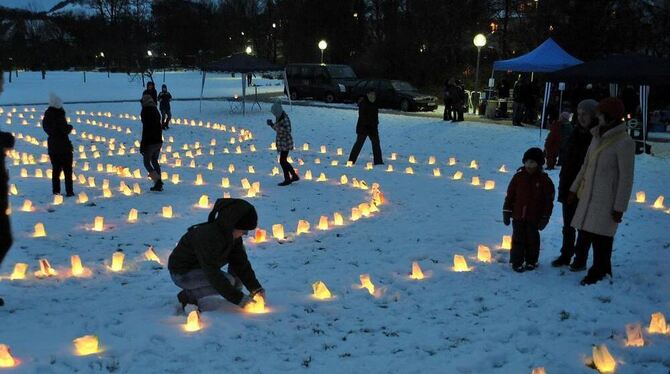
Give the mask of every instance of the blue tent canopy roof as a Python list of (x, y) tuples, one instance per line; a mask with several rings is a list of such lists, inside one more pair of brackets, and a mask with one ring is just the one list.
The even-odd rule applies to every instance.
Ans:
[(582, 63), (582, 61), (573, 57), (563, 50), (553, 39), (549, 38), (539, 46), (530, 52), (521, 56), (512, 59), (496, 61), (494, 64), (493, 69), (497, 71), (504, 70), (508, 70), (520, 72), (551, 72), (567, 68)]

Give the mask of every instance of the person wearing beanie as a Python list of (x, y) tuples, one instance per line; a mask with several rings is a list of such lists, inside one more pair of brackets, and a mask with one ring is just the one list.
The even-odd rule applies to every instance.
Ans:
[(149, 81), (146, 85), (146, 89), (144, 90), (142, 94), (142, 99), (145, 95), (149, 95), (153, 99), (154, 103), (158, 103), (157, 91), (155, 87), (155, 83), (153, 81)]
[(581, 271), (586, 269), (586, 264), (591, 244), (584, 235), (577, 236), (576, 231), (571, 225), (577, 206), (577, 201), (569, 203), (567, 199), (570, 188), (583, 164), (592, 136), (590, 130), (599, 124), (596, 114), (596, 108), (599, 103), (591, 98), (580, 102), (577, 108), (577, 123), (568, 139), (559, 176), (558, 199), (562, 206), (563, 224), (562, 234), (563, 238), (560, 256), (551, 262), (553, 267), (569, 266), (571, 271)]
[(593, 245), (593, 263), (586, 276), (581, 281), (582, 285), (594, 284), (608, 276), (612, 277), (611, 259), (614, 236), (626, 210), (631, 196), (634, 176), (635, 144), (626, 131), (626, 125), (622, 121), (625, 106), (618, 98), (605, 98), (595, 107), (599, 125), (591, 130), (593, 137), (586, 154), (584, 163), (570, 188), (568, 203), (578, 203), (571, 225), (579, 231), (579, 237), (583, 236)]
[(275, 139), (276, 148), (279, 154), (279, 162), (283, 171), (284, 181), (278, 184), (280, 186), (287, 186), (300, 179), (292, 166), (288, 161), (288, 154), (294, 148), (294, 144), (291, 132), (291, 123), (290, 119), (284, 110), (280, 102), (276, 101), (271, 108), (271, 113), (276, 117), (274, 122), (270, 119), (267, 120), (267, 125), (271, 127), (276, 133), (276, 141)]
[(374, 165), (383, 165), (383, 161), (380, 143), (378, 128), (379, 121), (378, 114), (378, 108), (376, 104), (376, 92), (371, 90), (358, 103), (359, 113), (356, 129), (357, 137), (349, 156), (349, 162), (355, 164), (365, 142), (366, 138), (370, 138), (372, 145)]
[[(14, 147), (15, 143), (14, 137), (11, 133), (0, 131), (0, 265), (2, 265), (3, 260), (11, 247), (13, 241), (11, 231), (10, 220), (7, 214), (8, 203), (8, 195), (9, 189), (8, 185), (9, 177), (5, 164), (6, 151)], [(0, 95), (3, 91), (4, 87), (4, 73), (0, 68)], [(0, 297), (0, 306), (4, 306), (4, 299)]]
[[(228, 301), (243, 308), (254, 300), (254, 296), (258, 294), (265, 298), (265, 292), (258, 280), (246, 254), (242, 238), (257, 227), (258, 216), (254, 206), (245, 200), (223, 198), (216, 201), (207, 221), (190, 227), (181, 238), (169, 257), (168, 267), (172, 280), (181, 290), (177, 297), (183, 308), (190, 304), (201, 307), (201, 299), (208, 296), (221, 295)], [(247, 296), (242, 291), (242, 285), (250, 292)], [(220, 269), (227, 264), (227, 272)]]
[(513, 227), (512, 244), (510, 255), (510, 262), (514, 271), (519, 272), (534, 270), (538, 265), (540, 246), (540, 232), (547, 226), (553, 209), (553, 201), (555, 192), (553, 183), (547, 174), (541, 169), (545, 162), (543, 151), (539, 148), (529, 148), (522, 157), (523, 166), (518, 169), (509, 184), (503, 207), (503, 222), (507, 227), (511, 222)]
[(64, 173), (66, 197), (74, 197), (73, 180), (72, 176), (73, 172), (73, 146), (69, 138), (69, 135), (74, 127), (67, 123), (66, 114), (64, 109), (62, 100), (54, 93), (50, 93), (49, 98), (49, 106), (44, 114), (42, 122), (42, 128), (48, 136), (48, 152), (52, 167), (52, 194), (61, 194), (60, 173)]
[(160, 94), (158, 94), (159, 107), (161, 115), (161, 121), (163, 129), (165, 130), (169, 129), (169, 125), (172, 117), (171, 112), (171, 104), (172, 96), (168, 90), (167, 85), (163, 84)]
[(572, 115), (570, 112), (563, 112), (559, 117), (559, 119), (551, 122), (550, 130), (545, 141), (544, 150), (547, 163), (547, 170), (553, 170), (557, 164), (562, 150), (561, 147), (563, 140), (572, 132), (572, 126), (570, 123), (570, 119)]
[(150, 179), (154, 182), (154, 186), (149, 189), (152, 191), (163, 191), (163, 184), (161, 177), (161, 170), (159, 162), (160, 153), (162, 146), (162, 128), (160, 114), (157, 109), (154, 99), (148, 94), (143, 96), (141, 101), (142, 105), (141, 115), (142, 129), (142, 136), (140, 144), (140, 152), (143, 157), (143, 163), (149, 175)]

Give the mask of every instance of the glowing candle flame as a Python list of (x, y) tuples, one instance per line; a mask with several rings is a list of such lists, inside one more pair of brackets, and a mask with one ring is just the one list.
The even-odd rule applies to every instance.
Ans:
[(75, 347), (75, 351), (77, 355), (82, 356), (94, 354), (100, 352), (99, 345), (99, 340), (97, 336), (93, 335), (86, 335), (73, 340), (73, 343)]
[(188, 314), (186, 323), (184, 326), (184, 330), (188, 332), (194, 332), (198, 331), (202, 329), (199, 312), (197, 310), (193, 310)]
[(313, 296), (318, 299), (321, 300), (326, 300), (332, 298), (332, 294), (331, 293), (323, 281), (318, 281), (312, 284), (313, 292)]
[(171, 182), (176, 185), (177, 184), (179, 184), (180, 180), (179, 174), (176, 174), (176, 173), (171, 176)]
[(491, 252), (489, 248), (487, 246), (483, 245), (478, 245), (478, 248), (477, 257), (479, 261), (489, 263), (491, 262)]
[(370, 275), (368, 274), (363, 274), (359, 277), (361, 284), (361, 288), (363, 288), (367, 289), (370, 294), (374, 295), (375, 291), (375, 287), (371, 280)]
[(111, 270), (114, 272), (119, 272), (123, 270), (123, 266), (125, 254), (120, 251), (118, 251), (113, 254), (112, 261)]
[(235, 168), (234, 164), (230, 163), (228, 169), (229, 173), (234, 173), (235, 169)]
[(477, 169), (479, 168), (478, 164), (476, 160), (472, 160), (469, 167), (472, 169)]
[(455, 255), (454, 258), (454, 263), (453, 270), (457, 272), (467, 272), (471, 270), (468, 266), (466, 261), (464, 257), (461, 255)]
[(414, 155), (410, 155), (408, 159), (408, 162), (411, 164), (416, 164), (416, 159)]
[(230, 186), (230, 182), (228, 178), (224, 177), (223, 179), (222, 177), (221, 186), (224, 188), (229, 188)]
[(420, 280), (424, 279), (424, 274), (419, 264), (416, 261), (412, 263), (412, 271), (410, 277), (411, 279), (416, 280)]

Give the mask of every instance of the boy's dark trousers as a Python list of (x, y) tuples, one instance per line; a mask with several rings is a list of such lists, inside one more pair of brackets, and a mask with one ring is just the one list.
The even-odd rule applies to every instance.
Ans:
[(513, 220), (512, 224), (513, 226), (512, 245), (510, 255), (510, 263), (515, 266), (523, 265), (524, 260), (526, 264), (536, 264), (539, 258), (540, 242), (540, 236), (537, 224), (523, 221)]

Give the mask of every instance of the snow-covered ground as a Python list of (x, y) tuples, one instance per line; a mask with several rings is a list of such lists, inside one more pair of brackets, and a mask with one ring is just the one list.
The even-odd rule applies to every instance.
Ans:
[[(12, 76), (13, 82), (8, 82), (7, 72), (5, 72), (5, 92), (0, 97), (0, 105), (34, 103), (47, 103), (50, 91), (58, 94), (66, 102), (139, 100), (143, 90), (141, 77), (121, 73), (111, 74), (109, 79), (106, 72), (87, 72), (85, 84), (83, 72), (48, 72), (45, 80), (41, 80), (41, 72), (19, 72), (18, 78)], [(166, 84), (174, 99), (193, 98), (200, 98), (202, 75), (196, 71), (167, 71), (164, 78), (163, 71), (156, 71), (154, 77), (155, 82), (159, 92), (162, 84)], [(242, 96), (242, 84), (239, 74), (232, 78), (230, 74), (212, 73), (207, 73), (203, 97), (208, 98)], [(279, 80), (269, 80), (258, 77), (253, 79), (253, 84), (257, 85), (258, 93), (277, 92), (283, 92), (283, 82)], [(248, 99), (253, 101), (254, 87), (247, 87)]]
[[(395, 169), (364, 170), (371, 157), (368, 144), (355, 168), (343, 166), (354, 137), (356, 112), (342, 109), (295, 107), (290, 112), (297, 149), (292, 154), (303, 177), (309, 169), (315, 180), (322, 171), (329, 179), (325, 182), (303, 180), (287, 188), (276, 187), (279, 177), (269, 175), (276, 164), (276, 153), (268, 149), (275, 136), (266, 124), (268, 105), (246, 117), (230, 113), (227, 103), (205, 102), (200, 114), (197, 102), (174, 102), (175, 119), (189, 118), (188, 125), (174, 125), (164, 135), (172, 149), (163, 170), (180, 175), (181, 184), (167, 183), (163, 193), (148, 193), (149, 181), (96, 171), (98, 164), (123, 166), (144, 173), (139, 154), (129, 154), (142, 129), (138, 121), (118, 117), (122, 114), (139, 115), (138, 103), (75, 105), (65, 107), (78, 134), (72, 138), (76, 148), (85, 147), (87, 160), (78, 159), (75, 172), (95, 179), (96, 187), (75, 186), (76, 193), (85, 192), (93, 204), (78, 204), (72, 198), (53, 206), (49, 180), (34, 177), (36, 168), (45, 172), (49, 165), (40, 161), (46, 136), (36, 124), (45, 106), (25, 114), (20, 106), (7, 126), (8, 106), (0, 117), (0, 129), (20, 135), (15, 152), (34, 154), (36, 165), (8, 165), (18, 195), (10, 196), (15, 244), (0, 272), (7, 277), (17, 262), (30, 264), (29, 275), (38, 269), (38, 260), (45, 257), (61, 274), (51, 279), (1, 280), (0, 291), (8, 305), (0, 309), (0, 344), (8, 344), (21, 363), (12, 373), (118, 372), (131, 373), (231, 372), (444, 373), (530, 373), (534, 367), (544, 367), (547, 373), (592, 373), (586, 364), (593, 345), (605, 343), (618, 362), (617, 373), (667, 373), (670, 367), (670, 336), (645, 334), (645, 347), (625, 347), (625, 324), (640, 323), (646, 328), (653, 311), (670, 316), (670, 275), (668, 271), (670, 213), (650, 208), (657, 195), (668, 195), (669, 159), (638, 155), (634, 191), (646, 191), (647, 204), (631, 203), (615, 240), (614, 282), (581, 288), (578, 281), (584, 274), (550, 268), (549, 263), (558, 253), (561, 241), (560, 205), (556, 207), (550, 225), (542, 234), (541, 266), (533, 273), (516, 274), (507, 266), (508, 251), (499, 249), (501, 238), (511, 231), (501, 223), (501, 208), (507, 183), (526, 149), (539, 143), (537, 130), (468, 122), (452, 124), (433, 119), (381, 114), (381, 138), (386, 163)], [(225, 303), (203, 314), (205, 328), (193, 334), (182, 331), (185, 317), (177, 312), (176, 289), (166, 269), (143, 260), (143, 252), (152, 244), (163, 262), (188, 226), (206, 220), (208, 210), (194, 207), (203, 193), (212, 201), (226, 192), (237, 198), (247, 194), (240, 187), (242, 177), (262, 183), (260, 196), (248, 199), (258, 208), (261, 228), (271, 231), (272, 224), (283, 223), (290, 240), (257, 244), (247, 239), (249, 257), (267, 293), (270, 313), (253, 316)], [(379, 183), (387, 201), (373, 216), (350, 222), (350, 208), (370, 200), (370, 191), (352, 187), (352, 178)], [(62, 90), (83, 97), (135, 98), (138, 88), (107, 88), (102, 80), (91, 93), (74, 81)], [(7, 85), (0, 102), (42, 100), (49, 90), (37, 83), (24, 86)], [(89, 334), (97, 334), (105, 351), (85, 358), (73, 355), (72, 339)], [(345, 217), (345, 225), (326, 231), (315, 230), (320, 216), (338, 211)], [(90, 278), (71, 278), (66, 275), (74, 253), (93, 271)], [(322, 280), (336, 297), (328, 302), (311, 298), (312, 283)], [(376, 298), (358, 287), (360, 274), (369, 274), (382, 293)], [(118, 248), (126, 254), (126, 270), (117, 274), (106, 268)], [(126, 197), (117, 189), (121, 180), (141, 185), (141, 194)], [(477, 245), (490, 246), (495, 260), (491, 264), (477, 261)], [(453, 272), (453, 256), (465, 255), (472, 272)], [(408, 279), (413, 260), (418, 262), (428, 277), (420, 282)], [(494, 191), (469, 185), (472, 176), (495, 181)], [(311, 233), (294, 237), (299, 219), (311, 222)], [(229, 144), (244, 128), (254, 133), (251, 140)], [(32, 238), (35, 223), (44, 223), (48, 237)], [(105, 217), (105, 232), (90, 230), (96, 216)], [(167, 219), (159, 215), (164, 205), (173, 206), (175, 218)], [(102, 180), (108, 178), (113, 197), (103, 199)], [(125, 222), (131, 207), (139, 211), (138, 223)], [(35, 212), (20, 211), (26, 199), (32, 200)], [(185, 144), (194, 155), (196, 168), (190, 168)], [(108, 140), (116, 138), (114, 156), (108, 156)], [(179, 152), (183, 166), (175, 167), (174, 152)], [(225, 123), (227, 132), (206, 127)], [(221, 188), (223, 177), (230, 179), (231, 188)], [(200, 142), (203, 154), (196, 157), (195, 142)], [(457, 171), (463, 171), (463, 180), (449, 178)], [(350, 179), (346, 186), (338, 183), (343, 173)], [(206, 184), (193, 185), (199, 172)], [(126, 155), (117, 155), (121, 144), (126, 144)], [(459, 161), (453, 167), (447, 164), (451, 156)], [(435, 167), (441, 170), (442, 177), (432, 176)], [(310, 151), (302, 151), (302, 143), (310, 143)], [(93, 134), (93, 140), (83, 140), (82, 134)], [(95, 160), (92, 144), (101, 152)], [(435, 157), (436, 165), (428, 165), (430, 155)], [(477, 159), (479, 170), (468, 168)], [(509, 173), (497, 171), (503, 163)], [(557, 185), (557, 171), (550, 172)], [(19, 176), (24, 167), (29, 177)]]

